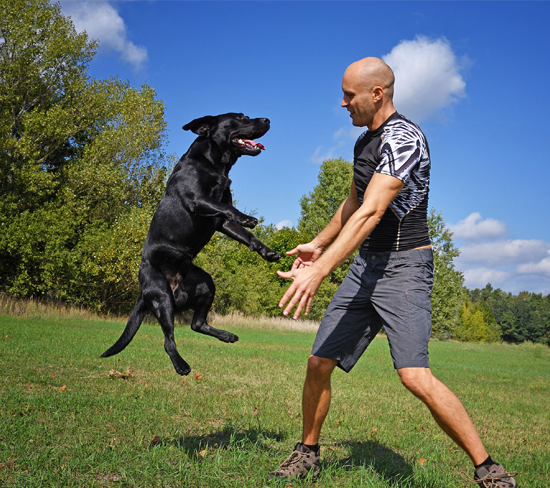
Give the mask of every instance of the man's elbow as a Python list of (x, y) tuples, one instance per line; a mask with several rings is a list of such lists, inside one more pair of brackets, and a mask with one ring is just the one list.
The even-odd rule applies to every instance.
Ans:
[(379, 224), (384, 214), (384, 212), (375, 212), (371, 218), (373, 223), (375, 227)]
[(377, 226), (381, 220), (386, 210), (384, 209), (373, 207), (368, 209), (364, 209), (362, 217), (365, 223), (374, 224), (374, 226)]

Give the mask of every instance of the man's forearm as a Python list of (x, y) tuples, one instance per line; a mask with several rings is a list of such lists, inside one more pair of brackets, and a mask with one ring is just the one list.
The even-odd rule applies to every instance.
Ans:
[(316, 248), (325, 249), (334, 242), (350, 218), (358, 208), (357, 204), (352, 196), (349, 196), (341, 205), (329, 223), (311, 242)]
[(362, 215), (356, 212), (346, 223), (331, 246), (318, 260), (314, 265), (320, 268), (325, 276), (329, 274), (341, 265), (362, 243), (374, 229), (380, 220), (380, 216), (376, 214), (372, 214)]
[[(399, 179), (387, 175), (375, 174), (372, 179), (365, 193), (365, 199), (361, 207), (349, 215), (329, 249), (314, 263), (325, 277), (344, 262), (361, 244), (371, 233), (378, 224), (392, 200), (400, 192), (404, 185)], [(344, 204), (339, 211), (345, 212)]]

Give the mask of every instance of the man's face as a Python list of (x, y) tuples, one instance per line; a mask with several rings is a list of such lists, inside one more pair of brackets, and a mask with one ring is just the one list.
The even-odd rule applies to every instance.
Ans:
[(372, 90), (369, 89), (364, 79), (361, 79), (356, 70), (349, 67), (344, 74), (342, 84), (342, 89), (344, 94), (341, 106), (348, 110), (354, 126), (362, 127), (371, 125), (376, 111), (373, 99)]

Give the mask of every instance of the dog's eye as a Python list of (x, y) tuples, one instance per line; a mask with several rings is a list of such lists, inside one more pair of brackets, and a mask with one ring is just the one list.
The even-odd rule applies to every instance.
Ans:
[(241, 115), (236, 116), (236, 120), (243, 120), (245, 118), (244, 115), (241, 114)]

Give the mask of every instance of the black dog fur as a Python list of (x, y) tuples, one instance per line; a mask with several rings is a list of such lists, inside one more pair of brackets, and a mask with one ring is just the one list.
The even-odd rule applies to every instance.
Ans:
[(187, 375), (192, 369), (178, 353), (174, 339), (174, 313), (191, 308), (194, 312), (191, 327), (194, 331), (213, 336), (224, 342), (232, 343), (238, 340), (237, 336), (226, 331), (216, 329), (207, 324), (206, 319), (214, 298), (215, 288), (211, 276), (193, 263), (193, 259), (209, 241), (215, 231), (219, 231), (245, 245), (269, 262), (278, 261), (281, 256), (266, 246), (244, 227), (253, 228), (259, 223), (256, 218), (243, 214), (233, 206), (230, 188), (229, 171), (241, 155), (257, 156), (264, 147), (251, 140), (262, 136), (269, 130), (270, 120), (265, 118), (250, 119), (242, 114), (230, 113), (222, 115), (201, 117), (183, 126), (183, 130), (190, 130), (199, 135), (176, 165), (168, 181), (164, 195), (153, 217), (143, 249), (139, 275), (139, 281), (141, 292), (124, 330), (117, 342), (101, 356), (108, 357), (120, 352), (128, 345), (136, 333), (149, 310), (158, 320), (165, 336), (165, 349), (171, 360), (177, 373)]

